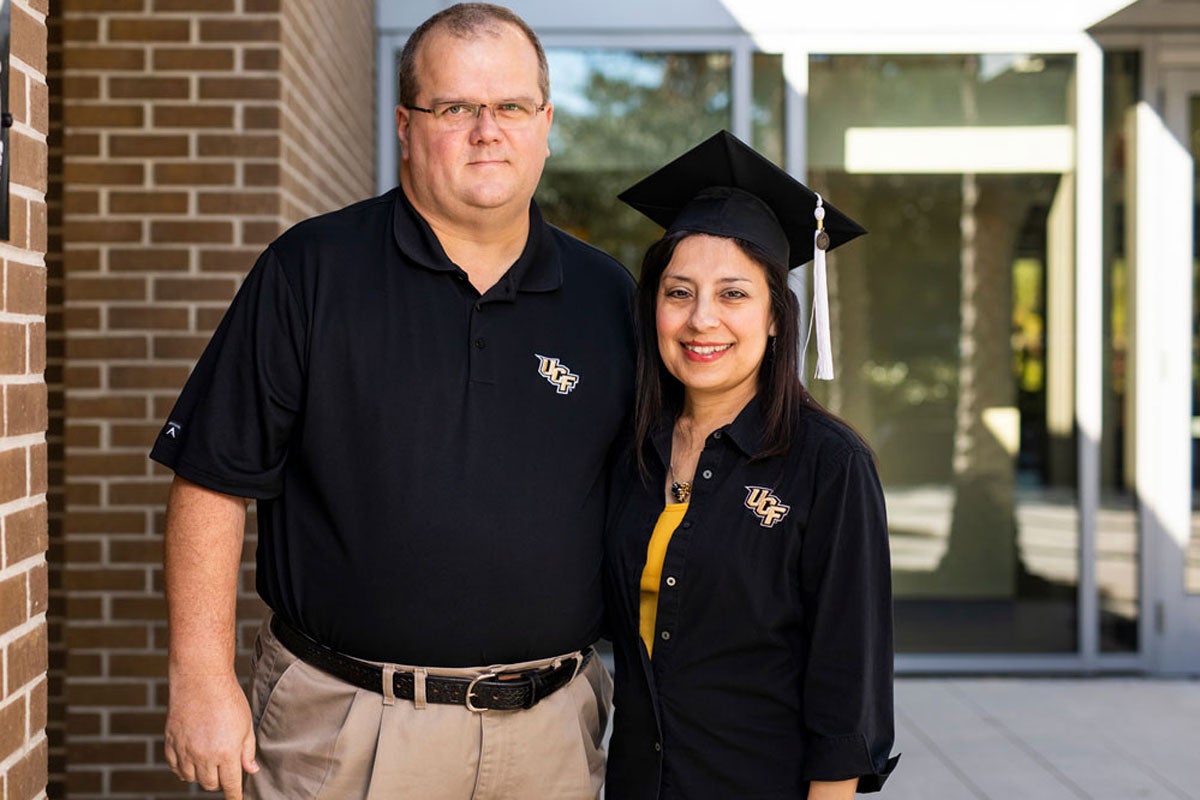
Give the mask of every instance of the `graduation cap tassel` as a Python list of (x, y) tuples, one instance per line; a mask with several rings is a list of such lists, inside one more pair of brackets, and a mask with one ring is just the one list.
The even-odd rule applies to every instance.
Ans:
[(826, 252), (830, 243), (829, 235), (824, 229), (825, 210), (821, 196), (817, 194), (814, 216), (816, 220), (816, 230), (814, 236), (813, 280), (814, 286), (813, 314), (817, 337), (817, 361), (815, 377), (820, 380), (832, 380), (834, 376), (830, 328), (826, 257)]

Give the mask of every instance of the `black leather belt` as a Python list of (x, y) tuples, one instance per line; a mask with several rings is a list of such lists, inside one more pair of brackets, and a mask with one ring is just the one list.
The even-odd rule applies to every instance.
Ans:
[[(560, 666), (508, 673), (487, 672), (473, 679), (428, 675), (425, 681), (426, 702), (442, 704), (463, 705), (474, 711), (527, 709), (569, 683), (588, 663), (593, 652), (590, 648), (580, 656), (568, 658)], [(383, 694), (383, 668), (336, 652), (324, 646), (287, 624), (276, 615), (272, 617), (270, 627), (275, 636), (288, 650), (306, 663), (359, 688)], [(396, 671), (393, 676), (393, 693), (397, 699), (414, 700), (415, 679), (412, 672)]]

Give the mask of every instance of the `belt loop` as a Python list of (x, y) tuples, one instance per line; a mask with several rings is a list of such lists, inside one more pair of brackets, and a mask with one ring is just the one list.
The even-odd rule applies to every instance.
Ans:
[(413, 675), (414, 679), (414, 706), (418, 709), (423, 709), (427, 707), (426, 686), (427, 669), (423, 668), (416, 668)]
[(382, 682), (383, 704), (386, 706), (391, 706), (395, 704), (394, 681), (395, 666), (391, 664), (385, 664), (382, 668)]

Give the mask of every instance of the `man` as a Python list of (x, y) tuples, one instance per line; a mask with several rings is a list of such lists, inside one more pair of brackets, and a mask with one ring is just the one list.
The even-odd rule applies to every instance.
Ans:
[[(546, 161), (552, 113), (545, 55), (533, 31), (506, 8), (463, 3), (436, 14), (413, 33), (401, 57), (397, 128), (402, 150), (400, 189), (293, 227), (263, 252), (195, 369), (151, 455), (177, 472), (167, 507), (166, 580), (170, 625), (166, 758), (178, 777), (241, 799), (243, 770), (248, 798), (595, 798), (603, 773), (602, 735), (611, 683), (590, 647), (599, 631), (601, 537), (606, 495), (605, 461), (630, 403), (633, 366), (630, 277), (615, 261), (546, 224), (531, 199)], [(247, 499), (258, 500), (257, 589), (275, 614), (258, 638), (249, 705), (233, 674), (236, 580)]]

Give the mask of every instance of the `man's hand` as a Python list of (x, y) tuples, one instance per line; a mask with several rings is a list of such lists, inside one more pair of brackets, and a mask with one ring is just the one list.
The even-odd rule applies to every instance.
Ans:
[(197, 782), (207, 790), (223, 790), (226, 800), (242, 800), (242, 771), (253, 774), (259, 770), (255, 760), (255, 742), (249, 705), (234, 675), (223, 676), (172, 675), (165, 733), (165, 757), (174, 774), (183, 781)]

